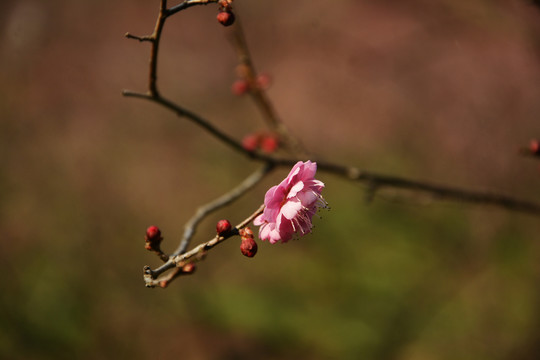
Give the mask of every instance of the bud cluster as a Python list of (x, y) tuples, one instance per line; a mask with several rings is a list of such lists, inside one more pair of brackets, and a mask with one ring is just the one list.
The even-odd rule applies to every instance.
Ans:
[(255, 242), (252, 230), (248, 227), (245, 228), (240, 230), (239, 233), (241, 237), (242, 243), (241, 241), (240, 249), (243, 255), (247, 257), (253, 257), (257, 253), (258, 247), (256, 242)]
[(271, 77), (267, 74), (260, 74), (256, 76), (255, 81), (250, 83), (244, 76), (234, 82), (231, 87), (231, 90), (234, 95), (240, 96), (245, 94), (251, 90), (255, 89), (260, 90), (265, 90), (269, 88), (271, 83)]
[(246, 135), (243, 139), (242, 144), (243, 148), (248, 151), (254, 151), (260, 149), (264, 152), (269, 154), (275, 152), (278, 148), (280, 144), (278, 135), (276, 133), (268, 132), (257, 132)]

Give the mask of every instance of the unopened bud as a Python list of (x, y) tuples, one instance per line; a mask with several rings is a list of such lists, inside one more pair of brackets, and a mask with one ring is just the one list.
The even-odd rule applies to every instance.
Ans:
[(259, 136), (256, 134), (249, 134), (244, 137), (242, 141), (242, 145), (245, 150), (250, 151), (254, 151), (258, 148), (259, 144)]
[(160, 229), (156, 226), (151, 226), (147, 228), (145, 238), (145, 249), (147, 250), (151, 250), (158, 251), (160, 246), (161, 241), (163, 240)]
[(239, 96), (244, 95), (249, 89), (249, 83), (245, 80), (237, 80), (231, 85), (231, 90), (234, 95)]
[(279, 142), (278, 138), (274, 135), (266, 135), (268, 136), (264, 136), (261, 142), (261, 149), (266, 153), (272, 153), (277, 150), (278, 146), (279, 146)]
[(268, 89), (269, 88), (271, 83), (271, 79), (269, 75), (267, 74), (259, 74), (256, 79), (256, 84), (259, 89), (264, 90)]
[(233, 24), (235, 20), (235, 17), (233, 13), (229, 11), (220, 11), (217, 16), (217, 18), (218, 22), (222, 24), (224, 26), (229, 26)]
[(156, 226), (151, 226), (147, 228), (146, 233), (146, 240), (149, 241), (154, 241), (161, 238), (161, 233), (160, 229)]
[(224, 236), (228, 234), (231, 230), (232, 228), (231, 224), (228, 220), (224, 219), (217, 222), (216, 228), (218, 236)]
[(536, 140), (531, 140), (529, 148), (531, 154), (538, 156), (540, 156), (540, 141)]
[(189, 274), (193, 273), (196, 269), (196, 265), (193, 263), (188, 263), (182, 267), (182, 271), (185, 273)]
[(247, 257), (254, 257), (257, 252), (258, 248), (257, 244), (253, 238), (253, 237), (248, 236), (246, 237), (242, 237), (242, 241), (240, 247), (240, 249), (243, 255)]

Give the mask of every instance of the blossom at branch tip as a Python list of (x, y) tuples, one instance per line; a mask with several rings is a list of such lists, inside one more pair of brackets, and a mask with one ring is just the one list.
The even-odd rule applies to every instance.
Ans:
[(295, 234), (302, 236), (310, 232), (312, 228), (312, 218), (320, 207), (327, 207), (327, 203), (322, 197), (321, 192), (324, 187), (324, 183), (314, 178), (317, 168), (316, 162), (308, 161), (304, 162), (300, 161), (296, 163), (286, 178), (278, 185), (274, 186), (267, 191), (264, 202), (265, 206), (263, 213), (253, 220), (255, 225), (260, 226), (259, 231), (259, 237), (263, 240), (267, 240), (273, 244), (277, 242), (288, 242)]

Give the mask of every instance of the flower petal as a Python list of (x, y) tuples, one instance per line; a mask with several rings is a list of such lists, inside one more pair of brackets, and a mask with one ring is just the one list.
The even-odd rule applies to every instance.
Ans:
[(300, 200), (301, 204), (305, 207), (310, 207), (313, 203), (317, 201), (318, 197), (317, 193), (313, 191), (304, 191), (297, 194), (297, 198)]
[(303, 170), (302, 173), (300, 177), (300, 180), (313, 180), (317, 169), (317, 164), (308, 160), (305, 164), (304, 162)]
[(281, 192), (285, 192), (278, 186), (273, 186), (266, 192), (265, 197), (264, 203), (267, 209), (268, 208), (275, 207), (277, 203), (279, 206), (280, 200), (278, 200), (280, 191)]
[(300, 181), (293, 185), (293, 186), (290, 190), (288, 195), (287, 196), (288, 200), (289, 199), (296, 196), (298, 192), (300, 192), (304, 187), (304, 183), (301, 181)]
[(259, 226), (264, 224), (267, 221), (263, 220), (263, 214), (262, 214), (258, 216), (253, 220), (253, 224), (256, 226)]
[(280, 212), (283, 216), (289, 220), (293, 219), (298, 213), (302, 208), (302, 203), (298, 200), (294, 199), (294, 200), (287, 201), (282, 207)]
[(259, 238), (262, 240), (268, 240), (270, 237), (269, 233), (270, 235), (271, 228), (270, 224), (265, 224), (261, 226), (259, 233)]

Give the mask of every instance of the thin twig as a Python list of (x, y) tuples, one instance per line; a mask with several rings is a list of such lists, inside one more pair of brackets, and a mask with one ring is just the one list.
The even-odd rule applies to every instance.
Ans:
[(149, 94), (153, 96), (158, 96), (157, 81), (157, 68), (159, 49), (162, 31), (165, 24), (167, 9), (167, 0), (161, 0), (160, 5), (160, 9), (158, 18), (156, 22), (155, 28), (153, 33), (151, 36), (151, 52), (149, 66), (150, 66), (149, 77)]
[(223, 236), (217, 235), (212, 239), (206, 242), (200, 244), (186, 253), (171, 257), (167, 262), (155, 270), (153, 270), (148, 266), (144, 266), (144, 278), (147, 287), (153, 287), (159, 284), (162, 279), (156, 278), (168, 270), (178, 267), (182, 267), (189, 263), (198, 262), (206, 256), (207, 252), (217, 245), (234, 236), (238, 235), (239, 230), (244, 228), (263, 212), (264, 208), (264, 203), (253, 213), (236, 226), (231, 232)]
[(270, 128), (275, 131), (280, 135), (282, 142), (286, 145), (285, 147), (291, 149), (295, 156), (303, 157), (307, 157), (307, 152), (301, 143), (296, 137), (292, 136), (290, 132), (284, 124), (279, 118), (275, 109), (264, 90), (257, 83), (257, 72), (254, 65), (240, 20), (236, 19), (236, 24), (233, 30), (232, 42), (236, 51), (239, 63), (241, 64), (244, 74), (249, 85), (249, 93), (256, 105), (260, 110), (264, 119)]
[[(377, 189), (386, 188), (392, 188), (422, 192), (430, 194), (436, 198), (457, 201), (467, 203), (483, 204), (503, 208), (510, 211), (516, 211), (540, 216), (540, 204), (533, 202), (516, 199), (508, 196), (495, 193), (480, 192), (438, 185), (420, 181), (408, 179), (396, 176), (379, 174), (354, 167), (340, 165), (335, 163), (317, 161), (319, 170), (335, 174), (347, 179), (365, 183)], [(174, 111), (180, 116), (188, 118), (236, 150), (253, 159), (281, 167), (292, 167), (296, 162), (306, 159), (292, 158), (283, 158), (273, 157), (264, 153), (248, 151), (242, 147), (241, 143), (222, 132), (207, 120), (193, 113), (186, 110), (171, 102), (160, 97), (156, 98), (144, 94), (125, 91), (123, 95), (147, 99), (158, 103)]]
[(155, 95), (139, 93), (127, 90), (123, 90), (122, 94), (127, 97), (132, 97), (149, 100), (165, 107), (175, 112), (178, 116), (187, 118), (220, 140), (234, 149), (251, 157), (253, 154), (245, 150), (240, 142), (236, 141), (235, 139), (223, 132), (213, 125), (207, 120), (196, 114), (164, 98), (160, 94)]
[(150, 36), (137, 36), (132, 34), (128, 32), (125, 35), (125, 37), (129, 39), (133, 39), (137, 40), (141, 42), (149, 41), (153, 41), (152, 40)]
[(219, 1), (217, 0), (186, 0), (179, 4), (175, 6), (174, 6), (167, 10), (167, 17), (175, 14), (180, 11), (184, 10), (192, 6), (199, 5), (206, 5), (212, 3), (216, 3)]
[[(443, 200), (449, 200), (466, 203), (495, 206), (501, 208), (511, 211), (526, 213), (531, 215), (540, 216), (540, 204), (535, 202), (517, 199), (513, 197), (491, 192), (466, 190), (461, 188), (451, 187), (389, 175), (385, 175), (359, 169), (355, 167), (345, 166), (333, 163), (321, 161), (317, 161), (317, 169), (324, 172), (332, 173), (349, 180), (365, 183), (370, 187), (371, 191), (375, 191), (384, 188), (390, 188), (413, 191), (430, 194), (435, 198)], [(298, 161), (290, 159), (274, 159), (274, 165), (279, 166), (291, 167)]]
[(191, 219), (186, 223), (183, 237), (178, 248), (170, 256), (175, 256), (184, 253), (186, 251), (190, 241), (194, 235), (198, 224), (207, 216), (211, 213), (227, 205), (236, 200), (261, 181), (274, 167), (272, 163), (265, 163), (263, 167), (260, 168), (243, 181), (240, 185), (213, 201), (199, 208)]
[(232, 40), (235, 50), (236, 50), (239, 63), (243, 66), (243, 75), (250, 85), (250, 93), (263, 114), (265, 120), (271, 128), (275, 130), (279, 127), (280, 121), (274, 108), (260, 87), (256, 85), (257, 72), (253, 63), (251, 55), (248, 48), (244, 32), (239, 19), (237, 19), (233, 32)]

